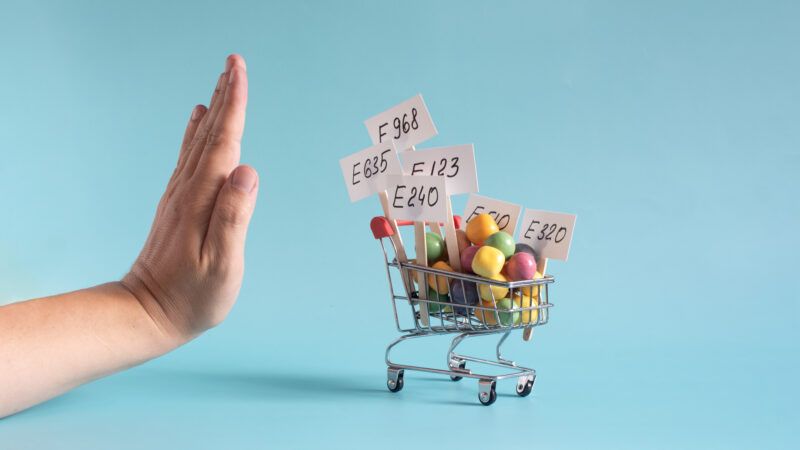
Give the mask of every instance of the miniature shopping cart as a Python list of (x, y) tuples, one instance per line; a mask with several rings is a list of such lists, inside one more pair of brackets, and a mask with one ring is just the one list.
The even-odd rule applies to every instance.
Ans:
[[(389, 344), (386, 350), (387, 385), (390, 392), (398, 392), (404, 387), (404, 370), (415, 370), (450, 376), (453, 381), (458, 381), (465, 377), (477, 379), (479, 387), (478, 399), (484, 405), (490, 405), (496, 401), (496, 381), (517, 378), (516, 393), (523, 398), (531, 393), (536, 376), (535, 369), (523, 367), (502, 356), (501, 347), (513, 330), (526, 328), (529, 333), (533, 328), (547, 323), (549, 315), (548, 286), (555, 281), (552, 276), (532, 280), (501, 282), (474, 275), (447, 271), (398, 260), (396, 243), (391, 238), (395, 232), (391, 224), (384, 216), (372, 218), (371, 227), (374, 236), (380, 243), (384, 256), (396, 327), (403, 335)], [(395, 346), (408, 339), (455, 333), (448, 351), (446, 369), (399, 364), (390, 360), (390, 353)], [(456, 348), (468, 337), (500, 335), (496, 348), (496, 359), (485, 359), (456, 353)], [(448, 301), (426, 298), (430, 286), (441, 286), (445, 282), (451, 294)], [(466, 366), (468, 362), (508, 369), (507, 373), (492, 375), (475, 372)], [(495, 298), (495, 288), (508, 291), (511, 301)], [(410, 313), (412, 327), (401, 325), (400, 315)], [(480, 301), (479, 291), (483, 285), (484, 292), (491, 294), (491, 300)], [(395, 256), (390, 258), (385, 241), (390, 242)], [(399, 273), (401, 282), (395, 282)], [(397, 225), (410, 225), (398, 221)], [(403, 284), (398, 291), (397, 284)]]

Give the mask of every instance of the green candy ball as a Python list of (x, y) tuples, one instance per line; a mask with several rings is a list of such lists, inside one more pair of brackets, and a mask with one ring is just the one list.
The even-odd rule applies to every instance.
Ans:
[(520, 318), (520, 314), (518, 311), (510, 312), (502, 312), (515, 309), (516, 305), (508, 298), (503, 298), (496, 302), (498, 310), (501, 310), (498, 315), (500, 322), (503, 326), (507, 326), (519, 323)]
[(515, 252), (515, 243), (513, 237), (509, 234), (503, 231), (498, 231), (489, 236), (485, 241), (485, 245), (496, 248), (501, 251), (506, 259), (512, 256)]
[(445, 255), (445, 246), (444, 242), (442, 238), (439, 234), (431, 232), (426, 232), (426, 243), (427, 259), (429, 264), (437, 261), (442, 260)]
[[(449, 303), (450, 299), (448, 294), (439, 294), (433, 289), (429, 287), (427, 300), (436, 301), (444, 303)], [(434, 313), (438, 312), (446, 306), (434, 303), (428, 303), (428, 309), (430, 313)]]

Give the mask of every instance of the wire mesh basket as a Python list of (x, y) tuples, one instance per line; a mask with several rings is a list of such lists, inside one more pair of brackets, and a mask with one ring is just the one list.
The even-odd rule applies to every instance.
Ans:
[[(391, 238), (395, 230), (384, 216), (372, 218), (371, 227), (374, 236), (380, 243), (383, 253), (396, 327), (403, 334), (386, 348), (387, 384), (390, 391), (397, 392), (404, 388), (404, 370), (412, 370), (449, 375), (452, 380), (457, 381), (465, 377), (479, 379), (479, 401), (486, 406), (494, 403), (496, 396), (496, 382), (505, 379), (518, 378), (516, 393), (523, 397), (530, 394), (535, 380), (536, 372), (502, 356), (501, 347), (511, 332), (517, 329), (531, 329), (548, 323), (551, 305), (549, 301), (549, 286), (555, 279), (548, 275), (533, 280), (511, 281), (498, 281), (471, 274), (454, 272), (398, 260), (396, 246)], [(448, 333), (457, 334), (451, 342), (447, 357), (447, 369), (434, 368), (394, 363), (390, 358), (391, 349), (409, 339), (439, 335)], [(455, 353), (456, 347), (468, 337), (502, 334), (496, 346), (496, 359), (487, 359)], [(474, 372), (465, 366), (468, 361), (485, 365), (512, 369), (511, 372), (494, 375)], [(404, 326), (401, 318), (406, 314), (412, 326)], [(388, 251), (386, 242), (391, 243), (392, 255)], [(402, 280), (397, 282), (393, 272)]]

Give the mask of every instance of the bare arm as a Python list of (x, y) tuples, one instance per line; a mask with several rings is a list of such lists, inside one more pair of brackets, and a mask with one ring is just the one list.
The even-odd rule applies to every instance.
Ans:
[(159, 205), (148, 239), (130, 271), (122, 280), (69, 293), (12, 304), (0, 308), (0, 418), (15, 413), (89, 381), (141, 363), (172, 350), (221, 322), (228, 314), (238, 295), (243, 273), (244, 241), (258, 191), (258, 176), (252, 168), (239, 165), (241, 136), (243, 132), (247, 97), (247, 80), (244, 59), (235, 55), (228, 58), (208, 108), (201, 105), (195, 107), (185, 133), (177, 165)]

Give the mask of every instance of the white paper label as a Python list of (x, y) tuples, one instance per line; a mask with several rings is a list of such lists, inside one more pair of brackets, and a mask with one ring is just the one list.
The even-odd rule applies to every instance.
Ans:
[(463, 217), (465, 225), (476, 216), (483, 213), (489, 214), (496, 222), (500, 230), (508, 233), (513, 236), (522, 207), (519, 205), (498, 200), (474, 194), (470, 194), (468, 198)]
[(439, 176), (445, 179), (448, 194), (452, 195), (479, 191), (473, 144), (424, 149), (411, 152), (404, 152), (401, 157), (404, 174), (411, 175)]
[(390, 140), (386, 143), (372, 146), (340, 160), (341, 169), (351, 202), (355, 202), (386, 189), (386, 176), (402, 174), (401, 165), (396, 150)]
[(566, 261), (568, 257), (576, 216), (571, 214), (526, 209), (521, 226), (517, 242), (526, 243), (532, 247), (538, 256)]
[(364, 122), (373, 144), (395, 141), (395, 147), (402, 152), (437, 135), (438, 133), (423, 100), (422, 96), (419, 94), (369, 119)]
[(387, 189), (389, 204), (389, 210), (390, 219), (435, 222), (447, 222), (447, 196), (446, 185), (443, 177), (433, 176), (414, 176), (406, 175), (402, 176), (390, 175), (387, 179)]

